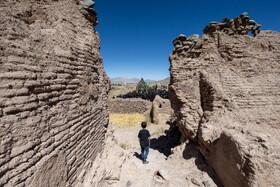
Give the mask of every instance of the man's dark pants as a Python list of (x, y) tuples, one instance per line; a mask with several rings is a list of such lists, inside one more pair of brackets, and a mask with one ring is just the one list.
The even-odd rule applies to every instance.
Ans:
[(149, 151), (149, 146), (143, 147), (141, 145), (141, 153), (142, 159), (146, 161), (147, 159), (147, 158)]

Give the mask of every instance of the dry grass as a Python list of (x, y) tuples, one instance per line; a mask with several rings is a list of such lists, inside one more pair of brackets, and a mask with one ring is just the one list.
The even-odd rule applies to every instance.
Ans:
[(151, 110), (147, 110), (143, 115), (145, 116), (145, 122), (149, 125), (150, 125), (152, 121), (151, 116)]
[(140, 125), (142, 121), (148, 122), (147, 120), (147, 116), (143, 114), (136, 113), (130, 114), (125, 114), (111, 113), (110, 115), (109, 113), (109, 118), (113, 125), (118, 127), (119, 128), (137, 127), (141, 127)]
[(112, 98), (114, 95), (115, 97), (122, 94), (126, 94), (135, 90), (136, 88), (136, 84), (128, 84), (126, 85), (111, 85), (111, 89), (112, 88), (109, 92), (108, 96), (110, 97), (108, 98)]
[(126, 150), (130, 147), (129, 146), (127, 143), (122, 143), (119, 145), (122, 149)]

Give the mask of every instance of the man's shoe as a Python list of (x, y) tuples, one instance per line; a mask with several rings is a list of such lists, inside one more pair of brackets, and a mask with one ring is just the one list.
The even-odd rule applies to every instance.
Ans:
[(143, 163), (144, 164), (148, 164), (149, 162), (145, 160)]

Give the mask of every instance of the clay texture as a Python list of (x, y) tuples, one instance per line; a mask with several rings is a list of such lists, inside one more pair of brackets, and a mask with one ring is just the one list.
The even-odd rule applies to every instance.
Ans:
[[(280, 144), (279, 131), (280, 93), (280, 33), (271, 31), (262, 31), (255, 37), (239, 34), (229, 35), (219, 29), (210, 33), (205, 33), (201, 38), (193, 37), (189, 39), (182, 34), (173, 42), (175, 48), (170, 55), (170, 68), (171, 82), (169, 87), (171, 104), (177, 119), (177, 124), (182, 134), (181, 143), (190, 140), (197, 143), (200, 151), (216, 172), (224, 186), (279, 186), (280, 172)], [(184, 48), (183, 42), (191, 41), (188, 47)]]
[(170, 100), (161, 98), (161, 97), (157, 95), (154, 100), (152, 104), (151, 114), (152, 118), (152, 122), (155, 124), (166, 124), (166, 123), (170, 122), (171, 118), (172, 118), (173, 110), (172, 111)]
[[(4, 0), (0, 2), (0, 97), (0, 186), (75, 186), (82, 170), (89, 162), (93, 162), (98, 152), (102, 152), (108, 120), (107, 94), (109, 85), (109, 80), (103, 69), (102, 59), (99, 52), (100, 46), (99, 36), (94, 27), (97, 23), (94, 11), (89, 9), (95, 5), (87, 1), (81, 2), (70, 0), (54, 1), (50, 0), (38, 1), (33, 0), (11, 1)], [(87, 15), (86, 11), (91, 11)]]
[(142, 114), (151, 109), (152, 103), (149, 101), (143, 99), (137, 98), (121, 99), (123, 98), (116, 98), (114, 99), (109, 99), (109, 112), (112, 113), (138, 113)]

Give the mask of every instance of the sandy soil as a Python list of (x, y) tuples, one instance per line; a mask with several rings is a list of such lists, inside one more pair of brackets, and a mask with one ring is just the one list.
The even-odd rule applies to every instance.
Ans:
[[(148, 158), (149, 164), (143, 164), (140, 157), (141, 152), (137, 137), (138, 131), (141, 129), (136, 127), (115, 129), (114, 134), (115, 138), (115, 142), (123, 148), (127, 155), (127, 158), (121, 167), (120, 177), (119, 180), (108, 186), (117, 187), (122, 186), (145, 187), (156, 187), (163, 186), (170, 187), (177, 186), (175, 187), (196, 186), (220, 186), (214, 171), (207, 165), (194, 144), (182, 145), (178, 145), (178, 138), (176, 141), (174, 137), (168, 136), (171, 132), (164, 133), (165, 130), (169, 129), (170, 125), (154, 125), (152, 124), (146, 128), (151, 132), (151, 146)], [(158, 173), (161, 172), (163, 176)]]

